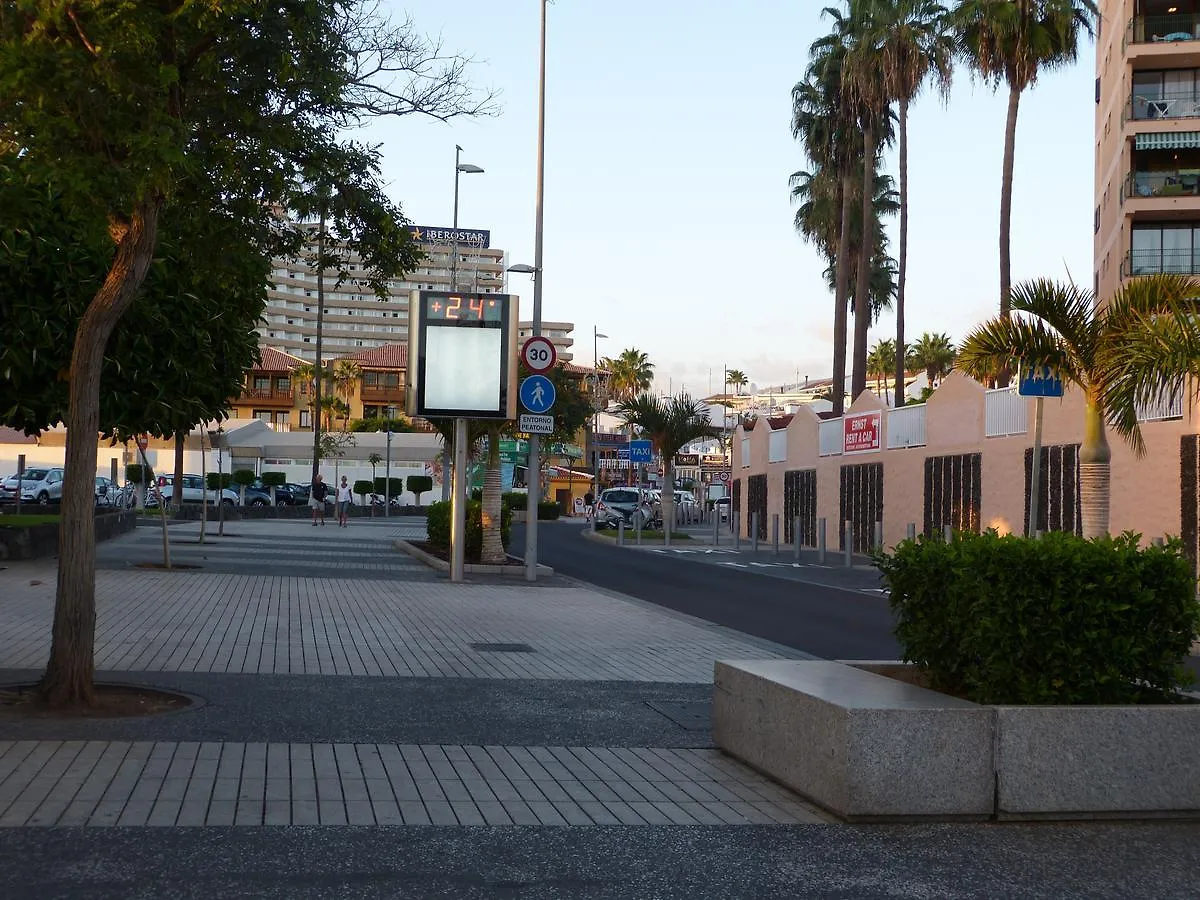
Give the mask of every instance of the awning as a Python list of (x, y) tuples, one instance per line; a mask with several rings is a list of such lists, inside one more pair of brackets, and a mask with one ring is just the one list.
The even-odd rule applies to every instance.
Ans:
[(1187, 148), (1200, 148), (1200, 132), (1163, 132), (1159, 133), (1140, 133), (1135, 136), (1135, 150), (1161, 150)]

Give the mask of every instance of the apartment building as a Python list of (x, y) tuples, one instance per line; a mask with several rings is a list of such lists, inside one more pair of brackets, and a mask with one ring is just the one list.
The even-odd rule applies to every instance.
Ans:
[[(555, 346), (559, 361), (573, 362), (573, 337), (574, 323), (564, 322), (542, 321), (542, 335), (550, 339)], [(533, 335), (533, 321), (520, 321), (518, 327), (519, 340), (523, 341)]]
[(1200, 2), (1196, 0), (1105, 0), (1101, 3), (1102, 23), (1097, 45), (1094, 246), (1094, 287), (1102, 298), (1108, 296), (1128, 278), (1155, 273), (1200, 274)]
[[(325, 272), (325, 307), (322, 332), (322, 357), (327, 359), (407, 341), (409, 296), (412, 290), (450, 290), (453, 283), (458, 290), (496, 294), (504, 291), (505, 251), (490, 247), (490, 231), (414, 226), (410, 230), (426, 254), (415, 270), (389, 284), (389, 298), (381, 302), (357, 273), (362, 271), (361, 259), (351, 253), (348, 262), (349, 278), (339, 285), (336, 272)], [(317, 273), (304, 260), (277, 260), (273, 264), (273, 288), (269, 291), (263, 319), (258, 329), (262, 342), (311, 362), (316, 357)]]

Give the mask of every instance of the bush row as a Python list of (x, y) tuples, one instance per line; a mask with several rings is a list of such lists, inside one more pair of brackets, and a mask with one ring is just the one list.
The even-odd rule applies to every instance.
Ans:
[[(427, 516), (427, 531), (429, 543), (435, 547), (446, 551), (450, 550), (451, 536), (451, 504), (447, 502), (436, 502), (429, 505)], [(465, 559), (469, 562), (478, 562), (481, 556), (482, 544), (482, 502), (469, 500), (466, 512), (466, 528)], [(505, 549), (509, 548), (512, 515), (510, 507), (502, 504), (501, 519), (501, 540)]]

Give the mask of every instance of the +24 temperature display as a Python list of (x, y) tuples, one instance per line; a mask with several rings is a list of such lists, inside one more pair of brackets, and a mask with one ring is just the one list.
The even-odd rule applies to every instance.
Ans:
[(429, 296), (425, 297), (425, 311), (427, 321), (466, 322), (471, 323), (478, 322), (501, 323), (503, 315), (503, 305), (496, 299), (482, 295), (460, 295), (450, 294)]

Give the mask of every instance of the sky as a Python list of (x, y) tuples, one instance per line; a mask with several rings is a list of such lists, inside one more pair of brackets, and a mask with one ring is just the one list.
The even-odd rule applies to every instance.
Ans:
[[(555, 0), (548, 7), (543, 319), (575, 323), (575, 361), (591, 364), (593, 326), (601, 331), (600, 358), (633, 346), (647, 353), (656, 368), (656, 391), (718, 392), (724, 367), (740, 369), (761, 387), (830, 375), (833, 299), (822, 278), (823, 260), (795, 233), (787, 179), (807, 164), (790, 131), (791, 87), (804, 76), (810, 43), (829, 29), (817, 0), (757, 0), (733, 5), (677, 0)], [(395, 20), (410, 16), (416, 30), (441, 40), (446, 48), (475, 58), (467, 76), (476, 86), (498, 92), (498, 115), (443, 123), (414, 116), (375, 122), (354, 137), (380, 144), (388, 191), (415, 225), (451, 225), (455, 144), (464, 146), (463, 160), (486, 170), (460, 180), (459, 227), (490, 229), (492, 245), (509, 251), (510, 263), (533, 263), (539, 0), (383, 0)], [(911, 110), (909, 132), (910, 205), (906, 335), (944, 331), (956, 342), (998, 307), (998, 216), (1006, 93), (995, 94), (959, 69), (948, 105), (928, 91)], [(1091, 284), (1093, 185), (1094, 48), (1087, 46), (1075, 68), (1049, 74), (1022, 99), (1016, 145), (1012, 256), (1014, 280), (1045, 276)], [(532, 314), (532, 281), (512, 274), (508, 291), (521, 296), (522, 318)], [(894, 317), (886, 312), (872, 330), (871, 342), (894, 335)], [(887, 169), (897, 175), (894, 150)]]

